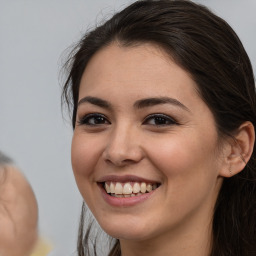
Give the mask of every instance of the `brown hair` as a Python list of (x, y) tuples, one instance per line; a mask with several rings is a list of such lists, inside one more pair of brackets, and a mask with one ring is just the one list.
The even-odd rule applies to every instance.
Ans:
[[(134, 3), (115, 15), (102, 25), (85, 35), (78, 45), (68, 62), (69, 68), (69, 73), (63, 89), (63, 100), (67, 102), (69, 107), (73, 113), (72, 122), (75, 127), (79, 87), (81, 78), (88, 62), (97, 51), (116, 40), (123, 46), (152, 42), (162, 47), (179, 66), (189, 72), (198, 86), (199, 93), (214, 115), (218, 131), (220, 136), (231, 136), (243, 122), (250, 121), (256, 128), (256, 99), (254, 79), (251, 63), (243, 46), (233, 29), (222, 19), (214, 14), (205, 7), (186, 0), (142, 0)], [(256, 255), (256, 153), (254, 144), (253, 154), (243, 171), (229, 179), (225, 179), (217, 200), (213, 220), (213, 240), (211, 256), (239, 256)], [(79, 256), (85, 255), (87, 243), (83, 238), (89, 236), (88, 231), (84, 237), (84, 228), (80, 228), (80, 232), (78, 244), (79, 250)], [(109, 255), (114, 256), (121, 255), (118, 240)]]

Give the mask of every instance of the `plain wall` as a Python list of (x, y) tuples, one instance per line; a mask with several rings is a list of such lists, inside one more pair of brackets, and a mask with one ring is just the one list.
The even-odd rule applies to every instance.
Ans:
[[(51, 255), (75, 255), (77, 230), (82, 199), (78, 191), (73, 177), (70, 160), (70, 146), (72, 135), (72, 129), (66, 114), (66, 121), (62, 118), (60, 100), (61, 88), (59, 78), (60, 70), (65, 54), (64, 50), (79, 39), (88, 27), (93, 27), (96, 22), (110, 16), (116, 10), (134, 1), (94, 0), (0, 0), (0, 149), (13, 158), (31, 183), (39, 203), (40, 219), (40, 231), (42, 235), (50, 239), (55, 247)], [(202, 0), (196, 1), (208, 6), (214, 11), (229, 22), (241, 39), (251, 59), (255, 72), (256, 70), (256, 0)]]

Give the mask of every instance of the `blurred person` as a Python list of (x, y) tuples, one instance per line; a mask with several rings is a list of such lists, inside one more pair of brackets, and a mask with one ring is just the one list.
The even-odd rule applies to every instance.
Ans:
[(24, 176), (14, 164), (12, 160), (0, 152), (0, 256), (29, 256), (37, 243), (38, 235), (38, 208), (36, 199), (33, 191), (30, 185)]

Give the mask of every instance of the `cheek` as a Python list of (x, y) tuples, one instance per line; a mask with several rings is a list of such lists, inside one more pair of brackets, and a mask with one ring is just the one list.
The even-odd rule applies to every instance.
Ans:
[(72, 167), (78, 188), (83, 197), (86, 195), (90, 194), (90, 188), (89, 183), (93, 182), (93, 176), (94, 170), (98, 160), (99, 151), (96, 141), (88, 138), (83, 133), (79, 133), (75, 131), (73, 137), (72, 141), (71, 154)]
[[(164, 210), (160, 215), (165, 216), (167, 223), (170, 218), (173, 223), (189, 216), (198, 209), (202, 209), (202, 207), (206, 207), (210, 210), (214, 206), (219, 189), (218, 178), (218, 164), (214, 155), (214, 143), (210, 144), (210, 140), (198, 142), (197, 140), (184, 136), (178, 137), (168, 140), (164, 140), (158, 143), (154, 141), (154, 146), (150, 152), (150, 159), (159, 172), (163, 173), (165, 186), (163, 186), (165, 198), (161, 203), (163, 207), (159, 211), (164, 208)], [(166, 209), (171, 209), (172, 212), (166, 211)]]
[(100, 146), (103, 142), (99, 143), (99, 138), (95, 137), (95, 136), (91, 138), (87, 136), (81, 132), (75, 132), (73, 136), (72, 142), (71, 153), (71, 157), (73, 170), (75, 175), (84, 176), (90, 176), (93, 172), (95, 166), (98, 160), (101, 153)]
[(91, 210), (93, 210), (95, 206), (95, 201), (93, 190), (97, 185), (94, 178), (95, 169), (99, 160), (100, 150), (98, 146), (99, 144), (96, 139), (89, 138), (82, 133), (75, 132), (73, 136), (72, 142), (71, 153), (72, 167), (77, 186), (84, 200)]
[(163, 173), (168, 184), (172, 184), (167, 188), (173, 190), (172, 194), (178, 191), (184, 191), (185, 193), (184, 187), (191, 187), (201, 186), (202, 189), (209, 185), (214, 184), (214, 180), (216, 180), (218, 172), (218, 161), (216, 160), (215, 149), (216, 145), (215, 134), (211, 137), (210, 136), (201, 138), (199, 134), (188, 133), (189, 137), (185, 134), (177, 135), (171, 135), (167, 138), (153, 142), (154, 147), (151, 147), (150, 158), (159, 171)]

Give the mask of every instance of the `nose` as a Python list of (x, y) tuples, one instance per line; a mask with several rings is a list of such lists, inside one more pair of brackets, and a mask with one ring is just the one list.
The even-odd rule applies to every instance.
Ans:
[(116, 127), (116, 129), (113, 129), (110, 135), (103, 153), (103, 157), (106, 162), (113, 165), (117, 167), (122, 167), (140, 162), (144, 156), (142, 148), (140, 142), (140, 136), (138, 132), (137, 133), (136, 128), (127, 127), (123, 125), (122, 127)]

